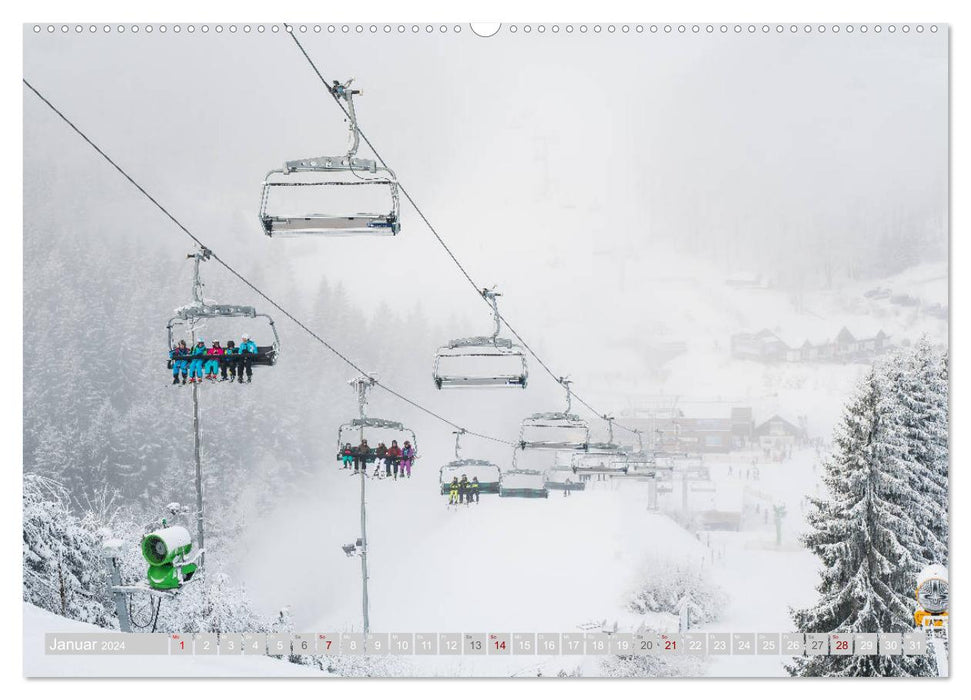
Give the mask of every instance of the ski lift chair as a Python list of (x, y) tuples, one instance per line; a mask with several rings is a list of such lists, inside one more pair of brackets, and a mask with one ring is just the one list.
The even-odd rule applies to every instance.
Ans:
[[(171, 353), (175, 348), (174, 328), (181, 326), (190, 331), (197, 327), (198, 323), (207, 319), (234, 318), (266, 318), (273, 336), (273, 344), (266, 346), (258, 346), (256, 355), (250, 359), (253, 365), (275, 366), (280, 353), (280, 339), (273, 319), (267, 314), (259, 313), (251, 306), (211, 303), (204, 299), (204, 287), (200, 273), (200, 263), (210, 259), (212, 254), (209, 249), (202, 248), (186, 256), (194, 261), (193, 286), (192, 293), (193, 301), (175, 310), (175, 316), (170, 319), (166, 327), (167, 331), (169, 351), (166, 368), (172, 369), (173, 361)], [(191, 356), (179, 359), (192, 360)], [(213, 358), (206, 356), (207, 360)]]
[[(455, 388), (526, 388), (528, 374), (526, 357), (522, 349), (505, 338), (471, 337), (452, 340), (437, 351), (433, 372), (433, 378), (438, 389)], [(462, 372), (462, 365), (471, 364), (466, 360), (472, 360), (478, 365), (492, 365), (492, 371), (476, 373), (476, 367), (468, 367)], [(503, 363), (504, 367), (498, 367), (499, 362)]]
[(548, 498), (549, 492), (546, 486), (543, 473), (537, 470), (517, 469), (510, 469), (501, 474), (499, 486), (499, 497), (532, 498)]
[(653, 454), (647, 452), (637, 451), (626, 455), (627, 472), (623, 475), (616, 475), (611, 478), (624, 478), (642, 481), (652, 480), (659, 477), (665, 471), (670, 475), (671, 467), (659, 466), (656, 459)]
[(590, 430), (588, 424), (578, 416), (570, 412), (572, 399), (569, 380), (563, 377), (557, 380), (566, 390), (566, 409), (561, 412), (536, 413), (524, 419), (521, 424), (519, 448), (525, 450), (563, 450), (586, 451), (590, 442)]
[(479, 493), (493, 494), (498, 493), (501, 474), (499, 466), (487, 460), (473, 459), (464, 459), (460, 457), (460, 436), (465, 433), (464, 429), (456, 430), (455, 459), (440, 468), (441, 495), (448, 495), (449, 485), (454, 477), (460, 478), (464, 473), (470, 481), (474, 477), (478, 478), (479, 488)]
[(582, 491), (586, 489), (586, 484), (578, 478), (576, 474), (570, 469), (557, 469), (555, 468), (548, 471), (544, 474), (544, 480), (545, 486), (548, 490), (571, 491)]
[[(578, 478), (572, 467), (572, 459), (575, 452), (569, 451), (559, 451), (555, 455), (553, 464), (544, 474), (545, 485), (548, 490), (569, 491), (581, 491), (585, 489), (586, 484)], [(514, 467), (517, 460), (514, 452)]]
[[(394, 172), (374, 160), (356, 157), (360, 136), (352, 97), (363, 93), (359, 90), (350, 89), (353, 78), (343, 84), (336, 81), (330, 91), (336, 98), (346, 103), (350, 141), (347, 153), (340, 156), (325, 156), (286, 161), (283, 168), (269, 171), (263, 181), (260, 214), (262, 229), (267, 236), (337, 235), (396, 235), (400, 230), (400, 213), (399, 186)], [(290, 192), (294, 187), (301, 191), (342, 188), (387, 189), (390, 195), (390, 207), (377, 212), (325, 213), (307, 213), (303, 211), (270, 212), (271, 192)], [(318, 174), (340, 175), (343, 179), (323, 180), (306, 178)], [(294, 208), (304, 206), (302, 201), (299, 205), (289, 204)]]
[[(229, 318), (233, 317), (254, 318), (261, 317), (266, 319), (272, 332), (273, 342), (269, 345), (257, 346), (257, 353), (251, 358), (252, 365), (272, 366), (276, 364), (280, 353), (280, 339), (273, 320), (269, 315), (262, 313), (257, 313), (254, 307), (222, 304), (193, 303), (176, 310), (176, 314), (167, 324), (168, 341), (170, 353), (175, 347), (174, 329), (179, 326), (190, 328), (201, 319)], [(170, 356), (167, 362), (167, 367), (171, 370), (173, 361)], [(213, 359), (206, 355), (206, 359)], [(183, 358), (187, 360), (192, 358)]]
[(499, 337), (501, 322), (497, 306), (497, 299), (501, 294), (489, 289), (483, 289), (480, 293), (493, 306), (494, 330), (492, 336), (477, 336), (454, 339), (437, 351), (433, 370), (433, 378), (437, 388), (526, 388), (528, 372), (525, 350), (508, 339)]
[[(419, 458), (416, 433), (399, 422), (376, 418), (364, 417), (366, 418), (356, 418), (340, 426), (338, 432), (338, 440), (337, 459), (342, 460), (341, 450), (348, 441), (355, 448), (360, 442), (363, 431), (364, 439), (368, 439), (367, 431), (383, 430), (398, 434), (395, 438), (390, 438), (383, 440), (389, 447), (392, 439), (396, 439), (402, 448), (405, 440), (410, 441), (415, 453), (413, 460)], [(366, 463), (372, 463), (376, 458), (376, 447), (379, 441), (372, 438), (369, 442), (369, 453), (366, 457)], [(350, 433), (354, 434), (353, 439), (347, 439)]]
[(619, 445), (611, 443), (593, 443), (589, 445), (587, 450), (573, 455), (572, 460), (572, 468), (575, 474), (583, 481), (590, 481), (593, 477), (598, 481), (603, 481), (616, 476), (626, 476), (629, 470), (626, 453)]
[(453, 477), (461, 478), (464, 473), (471, 482), (472, 477), (477, 477), (479, 482), (479, 492), (485, 494), (498, 494), (501, 475), (499, 466), (486, 460), (472, 459), (461, 459), (452, 461), (441, 467), (440, 472), (441, 493), (446, 496)]
[(521, 449), (564, 450), (586, 450), (589, 445), (589, 426), (578, 415), (562, 412), (534, 413), (522, 421), (521, 426), (519, 445)]

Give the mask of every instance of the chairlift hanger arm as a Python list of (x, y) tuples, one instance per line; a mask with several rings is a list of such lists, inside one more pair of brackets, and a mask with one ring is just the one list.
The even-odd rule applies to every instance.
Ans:
[(354, 79), (350, 78), (343, 84), (335, 80), (333, 86), (329, 86), (332, 96), (338, 100), (343, 99), (347, 104), (346, 112), (349, 123), (349, 136), (350, 140), (349, 144), (348, 153), (349, 158), (354, 156), (359, 146), (360, 136), (353, 99), (354, 95), (362, 94), (361, 89), (352, 89), (350, 86)]
[(497, 300), (501, 293), (495, 291), (495, 288), (489, 289), (484, 287), (481, 291), (482, 296), (485, 298), (492, 308), (494, 321), (494, 331), (492, 337), (492, 342), (496, 344), (501, 327), (501, 317), (498, 310), (498, 302)]

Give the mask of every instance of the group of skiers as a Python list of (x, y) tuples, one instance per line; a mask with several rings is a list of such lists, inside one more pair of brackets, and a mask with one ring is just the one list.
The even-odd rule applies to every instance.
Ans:
[(254, 357), (258, 354), (258, 347), (247, 334), (243, 334), (239, 346), (232, 340), (227, 341), (226, 348), (222, 347), (219, 341), (214, 341), (207, 349), (205, 340), (200, 338), (190, 350), (185, 340), (180, 340), (170, 353), (173, 380), (172, 385), (191, 383), (201, 383), (204, 379), (210, 382), (223, 381), (236, 381), (240, 383), (252, 381), (252, 365)]
[(468, 505), (474, 500), (477, 504), (479, 501), (479, 493), (480, 485), (477, 477), (474, 475), (471, 481), (468, 480), (467, 475), (463, 474), (460, 479), (455, 476), (449, 486), (449, 505), (464, 504)]
[(371, 448), (366, 439), (362, 439), (361, 443), (355, 447), (346, 442), (337, 458), (342, 462), (342, 469), (353, 469), (354, 473), (366, 471), (368, 462), (375, 462), (374, 476), (380, 477), (382, 462), (384, 467), (384, 476), (393, 477), (396, 481), (400, 473), (401, 478), (411, 478), (412, 465), (416, 457), (416, 452), (409, 440), (405, 440), (403, 446), (399, 447), (397, 440), (392, 440), (390, 448), (383, 442), (379, 442), (377, 448)]

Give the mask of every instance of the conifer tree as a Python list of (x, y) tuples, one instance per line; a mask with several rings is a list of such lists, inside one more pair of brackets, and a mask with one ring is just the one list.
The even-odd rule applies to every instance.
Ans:
[[(911, 508), (915, 498), (899, 441), (893, 433), (894, 425), (883, 416), (887, 408), (883, 378), (872, 368), (861, 382), (836, 430), (833, 453), (824, 464), (824, 482), (830, 495), (825, 499), (813, 499), (807, 518), (812, 529), (804, 538), (804, 544), (821, 559), (820, 599), (812, 607), (792, 612), (798, 631), (818, 633), (849, 632), (906, 632), (913, 629), (913, 586), (923, 560), (915, 554), (922, 546)], [(930, 656), (816, 656), (798, 658), (788, 671), (797, 676), (926, 676), (936, 672)]]

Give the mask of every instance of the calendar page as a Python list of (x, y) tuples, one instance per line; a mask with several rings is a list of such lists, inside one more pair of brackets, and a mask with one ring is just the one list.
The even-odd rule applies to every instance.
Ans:
[(23, 671), (28, 677), (357, 677), (382, 678), (937, 677), (949, 674), (949, 26), (942, 23), (433, 23), (227, 22), (28, 23), (23, 26)]

